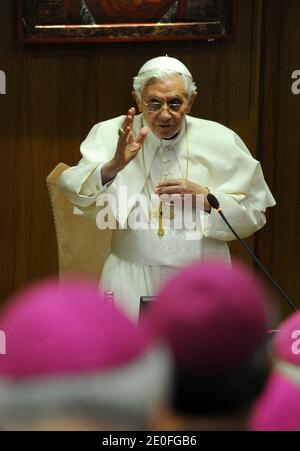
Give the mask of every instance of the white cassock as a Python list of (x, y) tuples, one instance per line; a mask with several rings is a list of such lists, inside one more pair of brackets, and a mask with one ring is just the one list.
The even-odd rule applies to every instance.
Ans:
[[(101, 167), (113, 157), (117, 146), (118, 136), (118, 129), (122, 126), (125, 116), (121, 116), (95, 125), (81, 146), (82, 158), (77, 166), (68, 169), (60, 176), (59, 184), (64, 193), (81, 211), (95, 219), (99, 209), (96, 205), (103, 193), (113, 195), (117, 204), (116, 218), (118, 227), (113, 233), (111, 253), (105, 263), (101, 279), (101, 289), (111, 291), (122, 309), (134, 318), (138, 317), (140, 296), (153, 296), (160, 285), (175, 269), (199, 259), (219, 259), (230, 263), (230, 256), (227, 242), (236, 238), (232, 233), (215, 210), (203, 215), (203, 229), (200, 237), (186, 230), (175, 230), (171, 225), (162, 238), (158, 236), (157, 229), (133, 230), (129, 227), (125, 228), (132, 206), (123, 202), (120, 195), (122, 187), (126, 186), (128, 198), (135, 194), (151, 195), (160, 179), (186, 179), (207, 187), (218, 199), (226, 216), (241, 237), (246, 238), (265, 225), (265, 209), (276, 204), (264, 179), (260, 163), (252, 157), (242, 140), (231, 130), (217, 123), (188, 116), (178, 136), (171, 140), (161, 140), (150, 131), (145, 140), (143, 152), (139, 152), (136, 158), (125, 167), (109, 185), (101, 186)], [(134, 135), (137, 136), (142, 126), (142, 115), (134, 118)]]

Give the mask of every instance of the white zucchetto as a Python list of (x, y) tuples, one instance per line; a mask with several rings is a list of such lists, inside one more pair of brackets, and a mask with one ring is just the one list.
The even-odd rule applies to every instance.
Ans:
[(154, 70), (158, 70), (160, 69), (179, 73), (188, 76), (192, 78), (192, 75), (185, 65), (177, 59), (170, 57), (166, 56), (162, 56), (151, 59), (144, 64), (139, 71), (138, 75)]

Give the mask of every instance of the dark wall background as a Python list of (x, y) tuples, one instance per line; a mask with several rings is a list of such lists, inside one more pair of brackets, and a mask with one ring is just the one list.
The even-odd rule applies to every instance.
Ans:
[[(293, 96), (291, 92), (291, 73), (300, 67), (300, 14), (299, 1), (237, 0), (237, 31), (235, 37), (226, 41), (210, 42), (195, 41), (82, 45), (66, 44), (31, 46), (23, 46), (16, 41), (16, 1), (2, 0), (0, 22), (0, 68), (7, 73), (7, 94), (0, 97), (1, 219), (1, 299), (28, 282), (57, 272), (57, 258), (54, 228), (45, 180), (46, 176), (60, 160), (72, 166), (79, 160), (79, 145), (94, 123), (124, 113), (131, 104), (131, 78), (147, 59), (166, 53), (182, 60), (195, 76), (199, 95), (192, 114), (221, 122), (238, 132), (255, 156), (261, 160), (267, 180), (279, 204), (268, 215), (268, 226), (249, 241), (292, 297), (297, 299), (300, 286), (298, 275), (300, 263), (297, 251), (299, 247), (299, 213), (296, 207), (299, 203), (299, 143), (300, 96)], [(243, 252), (234, 244), (233, 253), (245, 260)]]

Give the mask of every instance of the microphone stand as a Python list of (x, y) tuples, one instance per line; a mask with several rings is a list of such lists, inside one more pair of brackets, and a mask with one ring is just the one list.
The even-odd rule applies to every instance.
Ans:
[(254, 254), (250, 248), (246, 244), (239, 236), (228, 221), (223, 213), (221, 208), (219, 202), (215, 196), (209, 193), (207, 196), (208, 201), (212, 208), (213, 208), (219, 213), (223, 220), (237, 239), (242, 246), (264, 273), (285, 300), (289, 305), (293, 311), (297, 311), (297, 308), (292, 300), (288, 296), (285, 291), (281, 288), (269, 272)]

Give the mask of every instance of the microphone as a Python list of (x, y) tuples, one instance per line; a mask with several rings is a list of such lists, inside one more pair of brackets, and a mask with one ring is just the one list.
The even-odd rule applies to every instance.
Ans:
[(261, 269), (277, 290), (289, 305), (293, 309), (291, 310), (297, 311), (297, 308), (292, 300), (288, 296), (282, 288), (277, 283), (269, 272), (253, 253), (252, 251), (240, 237), (228, 221), (223, 212), (221, 208), (218, 200), (213, 194), (209, 193), (207, 196), (207, 199), (211, 207), (217, 211), (239, 242), (251, 257), (254, 261)]

